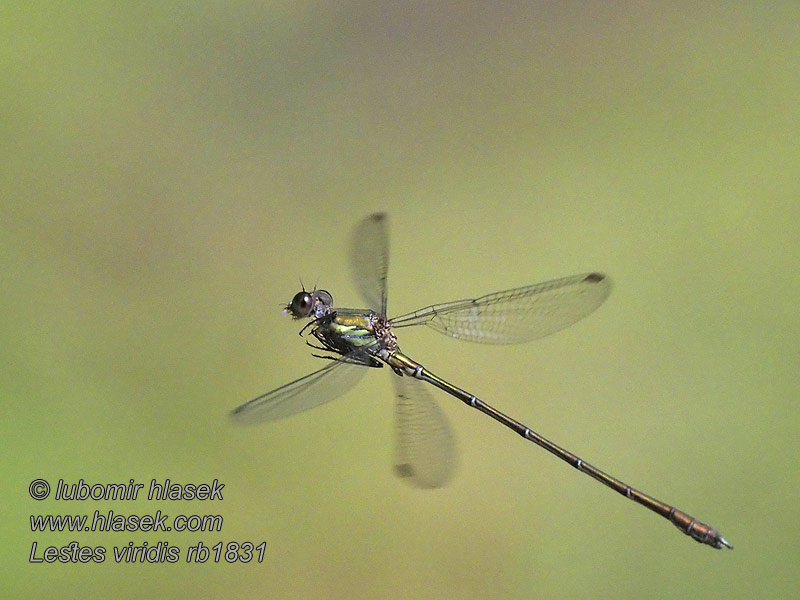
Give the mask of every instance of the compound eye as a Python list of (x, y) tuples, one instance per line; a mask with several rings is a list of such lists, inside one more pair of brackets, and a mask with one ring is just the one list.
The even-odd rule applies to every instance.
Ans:
[(313, 294), (317, 301), (326, 307), (331, 307), (333, 303), (333, 299), (331, 294), (325, 290), (316, 290)]
[(299, 292), (293, 298), (289, 308), (293, 316), (299, 318), (304, 317), (308, 317), (311, 313), (314, 303), (311, 295), (307, 292)]

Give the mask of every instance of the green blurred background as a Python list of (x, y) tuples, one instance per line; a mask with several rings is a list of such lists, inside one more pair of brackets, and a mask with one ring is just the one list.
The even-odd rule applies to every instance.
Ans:
[[(788, 597), (800, 587), (800, 532), (798, 466), (800, 187), (800, 4), (792, 3), (529, 3), (515, 7), (484, 3), (80, 3), (14, 3), (2, 7), (0, 162), (2, 297), (3, 584), (6, 597), (451, 598)], [(737, 550), (721, 552), (694, 543), (664, 521), (614, 494), (444, 394), (436, 393), (458, 437), (461, 464), (452, 484), (437, 491), (413, 490), (392, 476), (393, 405), (387, 370), (371, 375), (340, 400), (294, 418), (253, 428), (238, 428), (225, 417), (237, 404), (319, 366), (280, 309), (304, 283), (330, 289), (341, 305), (360, 305), (346, 262), (348, 235), (359, 218), (380, 208), (391, 213), (390, 313), (589, 270), (609, 272), (616, 288), (596, 314), (556, 336), (515, 348), (458, 343), (426, 330), (400, 332), (405, 352), (608, 471), (720, 528)], [(74, 539), (89, 546), (166, 541), (185, 549), (199, 541), (267, 541), (263, 564), (115, 564), (28, 564), (32, 544), (61, 546)], [(224, 482), (223, 502), (36, 502), (27, 495), (30, 481), (46, 480)], [(94, 511), (221, 514), (225, 522), (221, 533), (31, 533), (29, 514), (90, 514)]]

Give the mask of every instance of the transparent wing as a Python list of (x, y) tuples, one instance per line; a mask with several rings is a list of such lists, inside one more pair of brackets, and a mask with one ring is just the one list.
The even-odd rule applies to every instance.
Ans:
[(525, 342), (545, 336), (565, 328), (586, 316), (600, 306), (610, 293), (611, 283), (608, 277), (599, 273), (588, 273), (491, 294), (474, 299), (461, 300), (427, 307), (391, 320), (392, 326), (396, 328), (423, 324), (454, 338), (477, 342), (496, 344), (508, 344)]
[(453, 436), (445, 416), (424, 383), (409, 376), (393, 377), (396, 394), (396, 426), (397, 438), (395, 472), (398, 476), (415, 486), (423, 488), (433, 488), (443, 486), (451, 477), (456, 467), (456, 450)]
[(368, 307), (382, 316), (386, 316), (387, 302), (386, 294), (388, 262), (388, 216), (384, 213), (375, 213), (362, 220), (355, 228), (352, 235), (350, 256), (355, 284), (362, 296), (368, 302)]
[(335, 399), (354, 386), (367, 370), (363, 363), (343, 357), (328, 364), (324, 367), (303, 377), (255, 398), (233, 410), (231, 414), (232, 419), (241, 424), (252, 424), (281, 419), (315, 407)]

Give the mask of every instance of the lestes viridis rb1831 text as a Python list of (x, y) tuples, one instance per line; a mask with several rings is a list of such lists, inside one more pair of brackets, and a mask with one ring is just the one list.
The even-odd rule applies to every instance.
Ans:
[(245, 403), (231, 412), (235, 421), (246, 424), (280, 419), (328, 402), (352, 387), (369, 367), (389, 365), (399, 377), (395, 377), (398, 439), (395, 473), (419, 487), (439, 487), (451, 477), (455, 462), (454, 444), (446, 419), (422, 382), (433, 385), (482, 412), (586, 474), (670, 521), (690, 538), (715, 548), (732, 547), (717, 530), (668, 504), (649, 496), (590, 464), (464, 390), (439, 377), (400, 351), (394, 330), (423, 324), (454, 338), (492, 344), (522, 343), (554, 333), (585, 317), (603, 303), (610, 291), (610, 279), (601, 273), (587, 273), (468, 299), (433, 305), (391, 319), (387, 318), (388, 217), (380, 212), (361, 221), (352, 235), (351, 258), (356, 283), (369, 308), (365, 309), (334, 308), (332, 295), (324, 290), (300, 291), (283, 311), (298, 319), (312, 319), (302, 330), (316, 339), (309, 346), (329, 354), (318, 357), (330, 359), (324, 367)]

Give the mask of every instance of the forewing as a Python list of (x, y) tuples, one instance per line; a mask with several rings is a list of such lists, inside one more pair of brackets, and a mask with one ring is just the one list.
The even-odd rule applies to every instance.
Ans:
[(367, 303), (368, 307), (382, 316), (386, 316), (386, 293), (388, 262), (388, 216), (384, 213), (375, 213), (362, 220), (355, 228), (352, 235), (350, 256), (355, 285)]
[(456, 464), (456, 453), (454, 439), (445, 416), (424, 383), (409, 376), (393, 377), (396, 394), (396, 433), (397, 437), (395, 473), (412, 485), (423, 488), (435, 488), (444, 485), (453, 475)]
[(241, 424), (252, 424), (278, 420), (315, 407), (335, 399), (354, 386), (367, 370), (362, 362), (350, 361), (344, 357), (330, 362), (324, 367), (303, 377), (255, 398), (233, 410), (231, 414), (232, 419)]
[(543, 337), (565, 328), (586, 316), (600, 306), (610, 293), (611, 283), (608, 277), (599, 273), (588, 273), (491, 294), (477, 298), (430, 306), (390, 320), (394, 328), (423, 324), (454, 338), (492, 344), (510, 344), (524, 342)]

